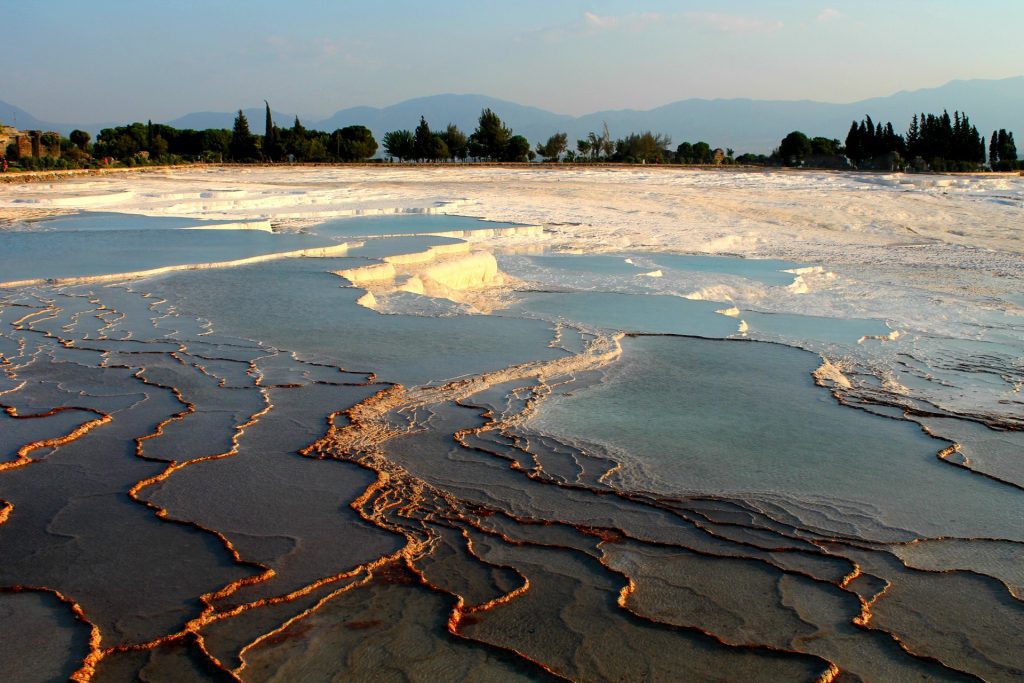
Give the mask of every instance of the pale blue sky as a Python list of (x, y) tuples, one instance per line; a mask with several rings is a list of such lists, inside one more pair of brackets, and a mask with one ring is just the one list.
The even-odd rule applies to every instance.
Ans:
[(275, 109), (320, 117), (353, 105), (383, 106), (413, 97), (449, 92), (486, 94), (573, 115), (616, 108), (648, 108), (687, 97), (742, 97), (846, 102), (941, 84), (956, 78), (1000, 78), (1024, 74), (1024, 3), (1019, 0), (887, 0), (767, 1), (485, 0), (423, 1), (292, 0), (288, 2), (208, 0), (4, 0), (0, 68), (0, 98), (49, 121), (93, 121), (173, 118), (194, 110), (228, 111), (269, 99)]

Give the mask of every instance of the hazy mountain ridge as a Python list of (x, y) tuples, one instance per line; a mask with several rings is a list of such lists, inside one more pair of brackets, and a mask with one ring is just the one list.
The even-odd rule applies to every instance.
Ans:
[[(684, 99), (647, 110), (610, 110), (574, 117), (483, 95), (465, 94), (446, 94), (409, 99), (384, 108), (360, 106), (340, 110), (323, 120), (299, 118), (307, 128), (328, 130), (359, 124), (369, 127), (379, 141), (385, 132), (398, 129), (414, 129), (422, 114), (433, 129), (442, 129), (450, 122), (471, 133), (483, 108), (492, 108), (511, 129), (536, 143), (556, 132), (568, 132), (571, 141), (584, 137), (591, 131), (600, 131), (606, 121), (613, 137), (649, 130), (669, 134), (675, 142), (704, 140), (713, 146), (730, 147), (738, 152), (769, 152), (790, 130), (844, 139), (851, 122), (867, 114), (877, 121), (891, 121), (898, 132), (904, 132), (914, 112), (966, 111), (982, 135), (989, 136), (994, 128), (1005, 128), (1024, 135), (1024, 75), (1005, 79), (954, 80), (940, 87), (898, 92), (891, 95), (842, 104), (808, 100), (700, 99)], [(113, 124), (48, 124), (17, 108), (0, 101), (0, 120), (7, 124), (8, 112), (16, 111), (19, 128), (42, 128), (66, 133), (77, 127), (94, 132)], [(232, 128), (236, 112), (195, 112), (164, 122), (179, 128)], [(263, 133), (264, 107), (244, 108), (252, 132)], [(272, 112), (277, 126), (291, 127), (296, 114)]]

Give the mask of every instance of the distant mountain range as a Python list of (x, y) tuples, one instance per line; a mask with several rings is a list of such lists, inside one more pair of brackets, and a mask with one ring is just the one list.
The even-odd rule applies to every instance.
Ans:
[[(994, 128), (1005, 128), (1024, 136), (1024, 76), (993, 80), (954, 80), (940, 87), (909, 91), (843, 104), (806, 100), (684, 99), (649, 110), (609, 110), (575, 117), (486, 96), (447, 94), (411, 99), (384, 108), (358, 107), (344, 109), (323, 120), (302, 120), (305, 127), (329, 131), (350, 125), (367, 125), (379, 141), (387, 130), (414, 129), (422, 115), (435, 130), (452, 122), (468, 133), (475, 128), (481, 109), (492, 108), (510, 128), (534, 142), (542, 141), (555, 132), (568, 132), (571, 143), (608, 123), (612, 138), (648, 130), (670, 135), (675, 143), (703, 140), (714, 146), (735, 148), (736, 152), (770, 152), (789, 131), (800, 130), (808, 134), (844, 139), (851, 121), (869, 114), (875, 121), (891, 121), (899, 133), (905, 130), (914, 112), (966, 111), (982, 135), (989, 136)], [(42, 121), (16, 107), (0, 101), (0, 121), (10, 124), (9, 115), (15, 113), (18, 127), (55, 130), (65, 134), (76, 127), (95, 133), (114, 124), (59, 124)], [(194, 112), (164, 123), (180, 128), (231, 128), (237, 112)], [(252, 130), (262, 134), (265, 111), (263, 107), (244, 109)], [(273, 116), (278, 126), (290, 127), (296, 115), (274, 111)]]

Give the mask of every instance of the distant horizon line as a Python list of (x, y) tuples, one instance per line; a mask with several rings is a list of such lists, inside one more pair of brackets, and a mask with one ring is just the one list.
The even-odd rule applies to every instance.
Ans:
[[(691, 101), (740, 101), (809, 103), (846, 106), (874, 99), (880, 99), (942, 88), (958, 82), (997, 82), (1024, 78), (1024, 74), (999, 78), (954, 78), (937, 85), (897, 90), (888, 94), (878, 95), (847, 101), (832, 101), (809, 98), (761, 98), (745, 96), (717, 97), (683, 97), (645, 108), (625, 107), (600, 109), (580, 114), (570, 114), (549, 109), (539, 105), (520, 102), (503, 97), (479, 92), (445, 92), (407, 97), (384, 105), (355, 104), (338, 108), (325, 115), (287, 111), (275, 111), (271, 104), (272, 113), (293, 116), (312, 121), (328, 119), (344, 111), (360, 108), (382, 110), (409, 102), (440, 97), (482, 97), (542, 111), (559, 116), (576, 119), (596, 114), (629, 111), (648, 112), (677, 103)], [(259, 104), (267, 100), (262, 97), (257, 104), (223, 111), (216, 109), (191, 110), (174, 116), (160, 117), (163, 123), (176, 120), (194, 114), (222, 114), (249, 109), (260, 109)], [(38, 120), (53, 125), (78, 125), (91, 126), (128, 121), (97, 121), (93, 122), (49, 120), (46, 116), (40, 117), (17, 104), (5, 102)], [(7, 119), (0, 111), (0, 123)], [(154, 116), (146, 116), (145, 120), (155, 120)]]

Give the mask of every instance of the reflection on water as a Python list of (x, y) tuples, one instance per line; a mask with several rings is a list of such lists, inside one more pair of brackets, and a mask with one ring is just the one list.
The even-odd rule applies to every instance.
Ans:
[(233, 224), (238, 225), (234, 221), (199, 219), (187, 217), (167, 216), (148, 216), (109, 212), (80, 212), (78, 213), (58, 216), (34, 222), (30, 226), (33, 230), (46, 231), (126, 231), (149, 230), (168, 230), (198, 227), (212, 227)]
[(519, 224), (480, 220), (476, 218), (461, 216), (419, 214), (411, 215), (359, 216), (329, 220), (313, 226), (309, 229), (319, 235), (354, 237), (392, 236), (431, 233), (450, 233), (455, 232), (488, 230), (519, 227)]
[(1021, 674), (1024, 517), (1013, 410), (989, 398), (978, 413), (955, 412), (956, 397), (931, 401), (936, 386), (988, 397), (1019, 380), (1020, 339), (1014, 326), (993, 320), (980, 340), (891, 334), (893, 321), (780, 314), (741, 301), (683, 299), (684, 286), (768, 297), (792, 284), (797, 263), (661, 254), (504, 256), (500, 262), (519, 291), (502, 291), (488, 316), (407, 290), (392, 295), (387, 315), (357, 304), (364, 292), (333, 273), (459, 241), (434, 235), (476, 229), (473, 219), (429, 216), (347, 219), (287, 235), (247, 231), (187, 232), (171, 221), (136, 230), (129, 219), (94, 215), (49, 232), (4, 233), (4, 280), (120, 272), (176, 263), (206, 262), (332, 243), (327, 236), (401, 234), (349, 252), (170, 274), (125, 283), (10, 287), (0, 290), (0, 624), (0, 659), (12, 680), (356, 679), (473, 680), (1007, 680)]
[(328, 271), (341, 270), (361, 263), (354, 259), (293, 259), (250, 267), (179, 274), (155, 282), (151, 289), (173, 301), (180, 312), (214, 318), (216, 329), (228, 334), (248, 336), (310, 358), (327, 359), (347, 369), (374, 372), (383, 379), (413, 386), (498, 369), (528, 360), (553, 358), (562, 353), (547, 346), (553, 337), (551, 327), (539, 321), (483, 316), (460, 316), (437, 318), (418, 316), (384, 316), (355, 304), (362, 292), (342, 286), (343, 281)]

